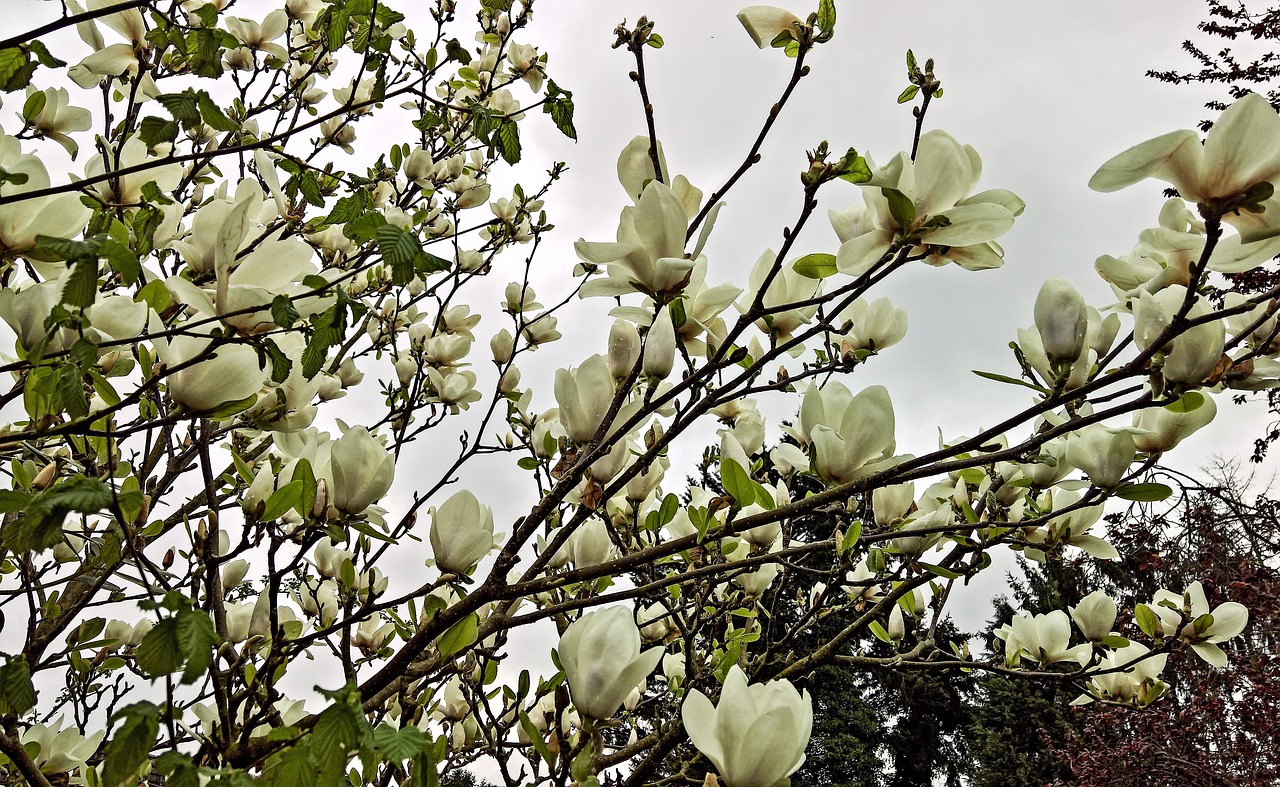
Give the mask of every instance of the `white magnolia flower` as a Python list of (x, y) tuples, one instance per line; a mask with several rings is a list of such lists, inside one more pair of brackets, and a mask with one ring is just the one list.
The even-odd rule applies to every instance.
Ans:
[(1115, 601), (1099, 590), (1086, 595), (1077, 606), (1072, 607), (1070, 611), (1071, 617), (1089, 642), (1100, 642), (1110, 635), (1118, 613), (1118, 607)]
[(669, 186), (654, 180), (646, 186), (637, 204), (623, 208), (615, 243), (578, 241), (574, 245), (580, 260), (607, 267), (608, 277), (593, 279), (585, 283), (580, 290), (581, 297), (616, 296), (638, 292), (652, 295), (680, 292), (694, 261), (685, 258), (685, 237), (688, 221), (685, 207)]
[(1089, 644), (1069, 647), (1071, 627), (1067, 613), (1061, 610), (1056, 610), (1042, 615), (1022, 614), (1014, 617), (1007, 632), (1006, 643), (1006, 663), (1015, 664), (1019, 654), (1044, 665), (1066, 661), (1074, 661), (1081, 665), (1087, 664), (1093, 650)]
[[(1149, 608), (1156, 614), (1160, 626), (1159, 635), (1176, 637), (1190, 644), (1191, 648), (1201, 659), (1218, 668), (1226, 667), (1226, 656), (1218, 644), (1238, 636), (1248, 624), (1248, 608), (1237, 602), (1226, 602), (1210, 609), (1203, 587), (1198, 580), (1189, 585), (1182, 595), (1163, 589), (1157, 591)], [(1184, 613), (1188, 622), (1182, 624)]]
[[(1165, 353), (1161, 374), (1168, 381), (1196, 385), (1201, 384), (1216, 367), (1222, 355), (1225, 343), (1225, 326), (1221, 320), (1211, 320), (1187, 329), (1159, 348)], [(1151, 347), (1172, 323), (1175, 315), (1180, 311), (1187, 293), (1186, 287), (1174, 284), (1154, 294), (1142, 292), (1134, 304), (1134, 341), (1143, 351)], [(1194, 320), (1209, 315), (1213, 310), (1204, 300), (1196, 297), (1185, 318)]]
[(861, 187), (864, 203), (831, 214), (832, 223), (842, 243), (836, 258), (839, 271), (857, 277), (867, 272), (889, 251), (895, 240), (904, 239), (912, 246), (912, 254), (927, 254), (925, 261), (936, 266), (951, 261), (971, 271), (1001, 266), (1004, 260), (993, 240), (1009, 230), (1026, 205), (1016, 195), (1004, 190), (992, 190), (970, 195), (982, 175), (981, 159), (971, 146), (961, 144), (941, 129), (922, 134), (914, 161), (905, 151), (898, 154), (882, 167), (872, 168), (873, 178)]
[[(1126, 647), (1107, 652), (1095, 670), (1100, 674), (1093, 675), (1090, 682), (1090, 693), (1101, 699), (1144, 707), (1158, 698), (1166, 686), (1157, 679), (1167, 663), (1167, 653), (1162, 653), (1152, 656), (1149, 649), (1140, 643), (1130, 642)], [(1091, 700), (1090, 695), (1083, 695), (1072, 704), (1082, 704)]]
[(751, 685), (736, 663), (728, 670), (717, 706), (702, 692), (695, 690), (690, 692), (681, 709), (682, 721), (691, 741), (715, 766), (721, 778), (730, 787), (773, 787), (800, 768), (804, 761), (813, 721), (812, 702), (808, 694), (799, 692), (785, 679)]
[[(1250, 92), (1229, 106), (1214, 124), (1202, 145), (1198, 133), (1189, 129), (1172, 132), (1136, 145), (1106, 162), (1091, 179), (1090, 187), (1097, 191), (1108, 192), (1119, 190), (1147, 178), (1155, 178), (1174, 185), (1182, 199), (1201, 204), (1236, 201), (1260, 183), (1276, 181), (1280, 176), (1280, 117), (1265, 98)], [(1261, 214), (1239, 209), (1222, 216), (1223, 220), (1234, 225), (1246, 241), (1276, 234), (1275, 213), (1278, 200), (1266, 199)]]
[(443, 503), (439, 509), (431, 508), (428, 512), (431, 517), (430, 541), (436, 565), (441, 571), (466, 575), (494, 548), (494, 527), (492, 509), (481, 504), (472, 492), (464, 489), (456, 493)]
[[(86, 738), (74, 727), (63, 728), (63, 719), (61, 715), (50, 724), (33, 724), (22, 733), (21, 740), (24, 747), (34, 744), (36, 748), (33, 760), (42, 773), (47, 775), (64, 774), (79, 771), (86, 767), (86, 760), (94, 754), (105, 736), (105, 730), (97, 732)], [(78, 778), (76, 783), (83, 783), (83, 778)]]
[(602, 720), (612, 717), (622, 705), (627, 695), (654, 670), (663, 653), (663, 648), (657, 647), (641, 652), (641, 635), (629, 609), (617, 605), (586, 614), (570, 625), (561, 637), (557, 649), (575, 707), (580, 713)]

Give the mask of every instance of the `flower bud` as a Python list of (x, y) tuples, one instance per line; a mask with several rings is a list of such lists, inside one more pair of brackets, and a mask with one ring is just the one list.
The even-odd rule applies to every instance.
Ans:
[(661, 380), (668, 376), (673, 368), (676, 349), (676, 336), (669, 308), (663, 308), (657, 315), (646, 336), (644, 343), (642, 373), (652, 380)]
[(617, 380), (625, 379), (631, 372), (640, 355), (641, 349), (639, 334), (636, 328), (632, 323), (622, 320), (616, 320), (610, 330), (608, 342), (609, 373)]
[(1035, 303), (1034, 314), (1035, 325), (1040, 334), (1045, 352), (1050, 361), (1061, 363), (1072, 363), (1079, 357), (1084, 348), (1089, 323), (1087, 307), (1082, 297), (1066, 279), (1054, 277), (1048, 280), (1042, 285)]
[(358, 514), (383, 497), (390, 488), (394, 478), (395, 457), (361, 425), (348, 430), (341, 438), (331, 444), (331, 463), (333, 486), (331, 493), (331, 504), (340, 511), (352, 514)]
[(607, 719), (614, 715), (632, 690), (654, 670), (663, 653), (659, 646), (640, 653), (641, 636), (629, 610), (619, 606), (612, 606), (584, 615), (568, 627), (561, 638), (557, 649), (575, 706), (579, 712), (597, 719)]
[(456, 493), (443, 503), (438, 510), (434, 508), (429, 510), (432, 520), (430, 540), (436, 565), (442, 572), (464, 575), (470, 572), (480, 560), (492, 550), (494, 538), (492, 509), (480, 504), (477, 498), (468, 490), (463, 489)]

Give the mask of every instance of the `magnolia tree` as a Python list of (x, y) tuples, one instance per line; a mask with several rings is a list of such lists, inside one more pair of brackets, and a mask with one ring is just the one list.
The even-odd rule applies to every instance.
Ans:
[[(1141, 479), (1160, 455), (1212, 420), (1219, 391), (1268, 387), (1280, 378), (1274, 291), (1213, 307), (1198, 293), (1212, 275), (1254, 269), (1279, 252), (1280, 116), (1252, 94), (1228, 108), (1206, 138), (1181, 130), (1138, 145), (1103, 164), (1091, 185), (1108, 192), (1152, 176), (1177, 189), (1129, 254), (1097, 261), (1116, 298), (1092, 307), (1062, 278), (1044, 283), (1002, 382), (1031, 389), (1027, 408), (993, 416), (995, 427), (916, 456), (897, 453), (892, 392), (858, 385), (855, 373), (904, 336), (908, 316), (871, 290), (901, 269), (952, 263), (976, 272), (1003, 264), (997, 240), (1024, 209), (1016, 194), (982, 185), (979, 153), (926, 123), (928, 105), (943, 94), (932, 64), (907, 57), (916, 134), (883, 162), (818, 144), (794, 187), (797, 208), (759, 240), (754, 266), (703, 254), (723, 197), (749, 168), (817, 48), (834, 38), (834, 1), (803, 17), (760, 5), (738, 14), (747, 34), (792, 76), (740, 166), (708, 195), (668, 167), (653, 128), (643, 58), (663, 43), (650, 21), (618, 26), (616, 46), (629, 50), (651, 133), (619, 144), (617, 218), (574, 246), (580, 260), (545, 307), (529, 285), (530, 263), (550, 226), (543, 199), (561, 171), (499, 197), (489, 180), (520, 158), (523, 124), (549, 122), (573, 137), (573, 97), (547, 75), (548, 56), (521, 40), (532, 1), (485, 0), (465, 13), (436, 0), (424, 32), (377, 0), (289, 0), (270, 12), (199, 0), (65, 1), (58, 19), (0, 43), (0, 86), (21, 120), (0, 138), (0, 315), (14, 332), (3, 431), (0, 732), (5, 782), (130, 786), (145, 778), (176, 784), (431, 784), (472, 764), (515, 784), (724, 780), (730, 787), (772, 787), (802, 765), (814, 715), (803, 682), (822, 664), (857, 670), (982, 670), (1065, 684), (1084, 701), (1140, 706), (1159, 700), (1166, 655), (1185, 648), (1217, 666), (1248, 615), (1231, 601), (1210, 609), (1202, 586), (1160, 591), (1116, 632), (1117, 603), (1097, 592), (1072, 609), (1013, 619), (1000, 654), (978, 655), (938, 637), (954, 587), (990, 567), (993, 550), (1012, 548), (1049, 562), (1080, 548), (1102, 560), (1117, 555), (1096, 525), (1108, 498), (1157, 499), (1169, 490)], [(860, 185), (862, 201), (829, 215), (840, 244), (796, 259), (796, 238), (815, 229), (816, 194), (838, 179)], [(579, 298), (613, 298), (612, 325), (569, 326), (556, 317)], [(509, 668), (514, 641), (551, 651), (544, 673)], [(517, 517), (495, 522), (492, 505), (522, 497), (535, 501)], [(463, 489), (458, 479), (478, 461), (501, 479)], [(560, 366), (546, 390), (521, 385), (539, 363)], [(667, 472), (675, 448), (705, 456), (700, 467)], [(809, 650), (795, 644), (822, 621), (836, 633)], [(433, 446), (429, 463), (398, 464), (414, 442)], [(355, 145), (377, 162), (353, 170)], [(69, 155), (76, 175), (49, 175)], [(761, 410), (795, 417), (769, 427)]]

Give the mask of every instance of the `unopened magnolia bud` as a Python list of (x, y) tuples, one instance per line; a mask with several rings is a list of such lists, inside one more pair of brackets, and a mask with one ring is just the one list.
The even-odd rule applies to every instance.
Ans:
[(664, 308), (656, 317), (646, 336), (643, 358), (643, 374), (653, 380), (660, 380), (669, 375), (673, 367), (676, 349), (676, 336), (669, 309)]
[(634, 325), (623, 320), (616, 320), (610, 330), (608, 342), (608, 357), (610, 374), (616, 379), (624, 379), (629, 375), (640, 355), (640, 341), (637, 329)]
[(490, 346), (494, 361), (498, 364), (504, 364), (511, 359), (514, 349), (515, 339), (508, 330), (503, 329), (491, 338), (490, 342)]
[(328, 506), (328, 484), (324, 478), (319, 478), (316, 483), (316, 496), (315, 501), (312, 507), (312, 516), (318, 519), (324, 519)]
[(43, 467), (37, 474), (31, 483), (36, 489), (44, 490), (48, 488), (56, 477), (58, 471), (57, 462), (51, 462)]

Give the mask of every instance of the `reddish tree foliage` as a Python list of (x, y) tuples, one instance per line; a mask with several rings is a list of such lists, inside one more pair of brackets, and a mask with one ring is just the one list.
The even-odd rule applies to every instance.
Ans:
[(1180, 590), (1192, 581), (1201, 580), (1212, 604), (1234, 599), (1250, 608), (1250, 623), (1244, 637), (1228, 646), (1230, 665), (1224, 670), (1213, 670), (1188, 651), (1173, 654), (1162, 678), (1171, 685), (1167, 697), (1144, 712), (1092, 706), (1077, 711), (1086, 716), (1080, 733), (1069, 735), (1059, 751), (1074, 779), (1061, 783), (1115, 787), (1184, 787), (1190, 785), (1265, 787), (1280, 784), (1280, 657), (1276, 650), (1280, 630), (1280, 574), (1275, 557), (1280, 550), (1280, 502), (1262, 496), (1246, 503), (1243, 482), (1227, 477), (1211, 487), (1185, 485), (1178, 503), (1161, 513), (1134, 511), (1111, 522), (1111, 539), (1126, 559), (1103, 567), (1098, 580), (1112, 588), (1123, 602), (1148, 601), (1157, 587)]

